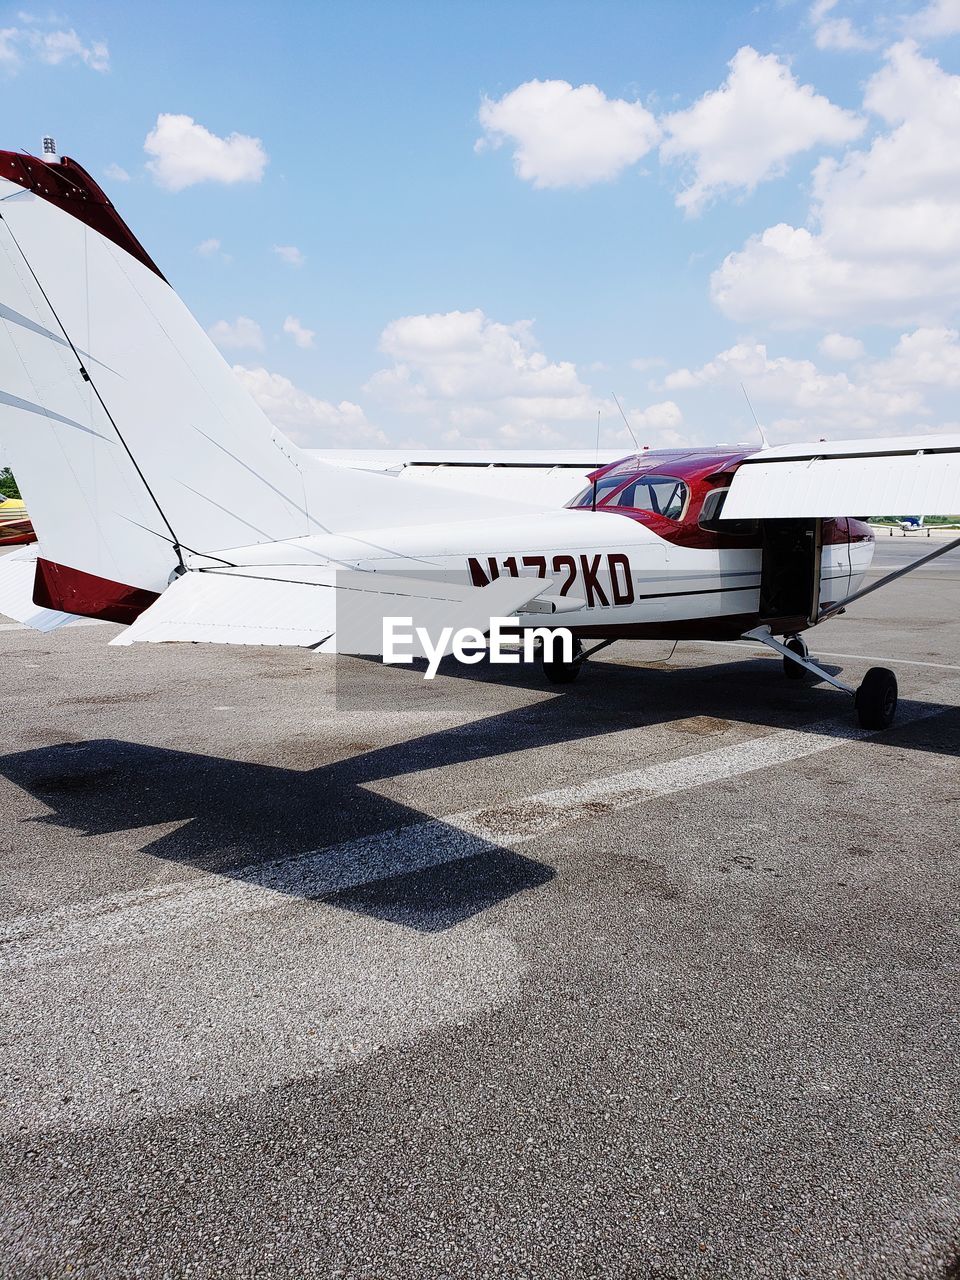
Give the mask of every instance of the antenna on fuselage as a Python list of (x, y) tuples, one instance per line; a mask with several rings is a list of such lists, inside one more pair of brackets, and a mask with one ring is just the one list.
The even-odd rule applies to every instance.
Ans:
[(615, 392), (611, 392), (621, 416), (637, 450), (639, 453), (640, 449), (638, 440), (627, 418), (620, 402)]
[(598, 407), (597, 423), (595, 468), (594, 472), (592, 498), (592, 510), (596, 513), (597, 500), (599, 460), (601, 411)]
[(763, 428), (755, 412), (743, 382), (741, 382), (740, 386), (756, 425), (764, 449), (770, 448), (769, 443)]

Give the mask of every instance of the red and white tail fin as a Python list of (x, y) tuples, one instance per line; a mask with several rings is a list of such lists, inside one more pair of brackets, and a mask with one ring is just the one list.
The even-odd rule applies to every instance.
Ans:
[(52, 163), (0, 151), (0, 444), (24, 492), (43, 550), (38, 569), (38, 600), (69, 611), (129, 622), (172, 578), (184, 549), (215, 556), (222, 549), (383, 524), (415, 524), (491, 514), (496, 502), (412, 491), (387, 477), (347, 473), (311, 458), (274, 429), (94, 181), (69, 158)]

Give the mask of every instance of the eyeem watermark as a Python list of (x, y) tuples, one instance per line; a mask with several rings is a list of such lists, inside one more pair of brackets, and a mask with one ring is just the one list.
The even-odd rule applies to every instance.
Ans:
[(382, 627), (382, 655), (385, 664), (411, 664), (416, 658), (425, 657), (428, 665), (423, 678), (430, 681), (436, 675), (441, 659), (449, 653), (464, 664), (477, 664), (487, 656), (492, 663), (517, 664), (522, 660), (529, 663), (536, 656), (538, 646), (543, 645), (543, 656), (546, 661), (573, 662), (573, 637), (569, 629), (540, 627), (524, 629), (518, 650), (516, 618), (492, 617), (488, 634), (475, 627), (454, 628), (449, 626), (441, 628), (433, 637), (426, 627), (414, 626), (412, 616), (402, 617), (384, 617)]

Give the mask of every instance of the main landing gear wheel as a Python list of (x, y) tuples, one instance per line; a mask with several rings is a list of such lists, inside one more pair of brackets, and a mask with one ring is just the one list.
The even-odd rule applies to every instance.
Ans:
[(565, 684), (573, 682), (579, 674), (583, 665), (582, 654), (582, 643), (574, 636), (573, 643), (573, 657), (571, 662), (559, 661), (547, 661), (541, 657), (541, 663), (544, 675), (549, 682), (557, 684)]
[(855, 705), (861, 727), (868, 730), (885, 729), (891, 725), (895, 717), (898, 700), (898, 686), (895, 674), (890, 669), (875, 667), (868, 670), (855, 695)]
[[(784, 655), (782, 659), (784, 674), (787, 678), (797, 680), (809, 679), (811, 674), (808, 670)], [(805, 660), (809, 657), (809, 652), (805, 641), (799, 636), (793, 636), (785, 640), (785, 647)]]

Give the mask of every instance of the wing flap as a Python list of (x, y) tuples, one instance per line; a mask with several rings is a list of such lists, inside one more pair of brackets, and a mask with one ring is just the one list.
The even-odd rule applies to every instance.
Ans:
[(960, 513), (960, 437), (942, 437), (929, 449), (919, 449), (908, 441), (877, 441), (852, 444), (845, 453), (837, 443), (818, 457), (815, 444), (804, 457), (803, 446), (782, 447), (746, 459), (736, 471), (720, 519), (805, 518), (914, 513), (928, 516)]

